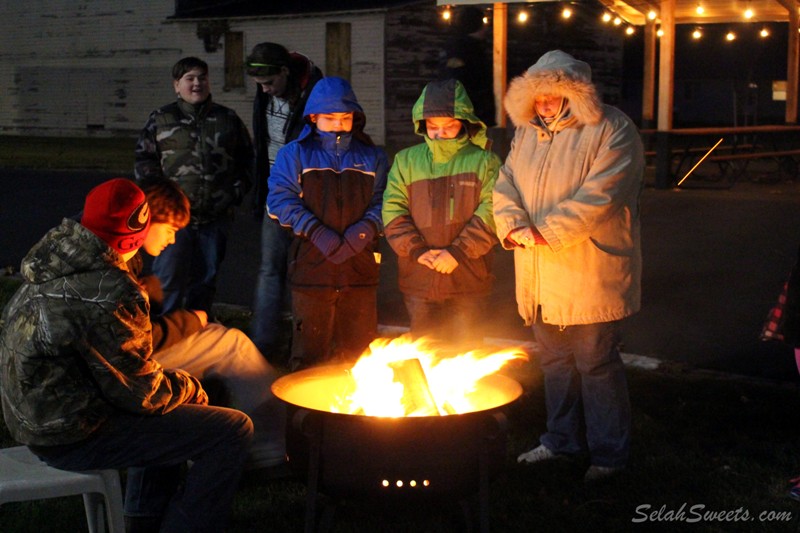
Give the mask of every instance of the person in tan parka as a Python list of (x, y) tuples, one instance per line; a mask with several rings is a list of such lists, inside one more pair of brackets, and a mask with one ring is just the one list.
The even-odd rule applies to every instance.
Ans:
[(516, 128), (514, 141), (494, 188), (494, 215), (499, 239), (506, 249), (515, 249), (516, 296), (520, 314), (531, 327), (541, 348), (540, 359), (544, 375), (548, 423), (539, 446), (519, 456), (518, 462), (530, 463), (588, 452), (591, 463), (585, 480), (593, 480), (616, 473), (627, 464), (630, 446), (630, 406), (624, 367), (619, 354), (620, 321), (640, 309), (641, 254), (639, 212), (639, 198), (643, 182), (644, 158), (639, 132), (631, 120), (618, 109), (602, 104), (592, 81), (590, 66), (557, 49), (544, 54), (526, 73), (511, 82), (504, 104)]

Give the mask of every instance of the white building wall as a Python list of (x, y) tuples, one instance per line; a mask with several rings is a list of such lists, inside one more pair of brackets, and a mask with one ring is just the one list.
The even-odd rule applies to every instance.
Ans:
[[(107, 135), (136, 135), (152, 110), (174, 100), (170, 70), (175, 61), (191, 54), (209, 62), (213, 96), (217, 102), (235, 109), (249, 127), (255, 86), (248, 82), (245, 88), (224, 92), (224, 50), (207, 53), (196, 33), (196, 22), (174, 22), (166, 19), (173, 14), (173, 0), (153, 0), (146, 2), (127, 0), (0, 0), (3, 15), (0, 19), (0, 134), (22, 134), (64, 136)], [(267, 40), (281, 43), (310, 57), (325, 71), (325, 22), (348, 22), (352, 24), (352, 83), (367, 115), (367, 131), (379, 145), (385, 141), (383, 79), (383, 13), (267, 19), (230, 19), (230, 31), (244, 32), (245, 55), (255, 43)]]

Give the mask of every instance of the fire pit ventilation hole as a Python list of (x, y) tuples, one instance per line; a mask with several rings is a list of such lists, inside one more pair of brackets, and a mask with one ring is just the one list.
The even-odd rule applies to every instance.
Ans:
[[(391, 487), (391, 482), (387, 479), (382, 479), (381, 485), (385, 488)], [(408, 486), (412, 488), (416, 488), (418, 486), (418, 482), (412, 479), (408, 482)], [(403, 488), (405, 484), (404, 480), (397, 480), (394, 485), (398, 488)], [(424, 487), (430, 487), (430, 480), (423, 480), (421, 484)]]

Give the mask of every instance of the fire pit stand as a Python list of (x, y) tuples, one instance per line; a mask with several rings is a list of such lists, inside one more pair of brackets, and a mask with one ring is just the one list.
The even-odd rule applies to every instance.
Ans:
[[(437, 435), (418, 434), (415, 438), (417, 442), (409, 447), (407, 442), (392, 443), (393, 439), (378, 438), (364, 445), (351, 437), (366, 436), (363, 430), (375, 437), (375, 427), (366, 430), (360, 417), (322, 413), (300, 408), (290, 414), (292, 422), (289, 432), (292, 436), (287, 445), (291, 465), (305, 477), (307, 486), (305, 532), (327, 531), (332, 528), (337, 505), (349, 499), (411, 506), (416, 502), (433, 500), (461, 505), (469, 532), (473, 530), (471, 501), (477, 497), (479, 532), (489, 533), (489, 488), (491, 479), (500, 469), (505, 458), (507, 419), (503, 412), (480, 413), (480, 419), (469, 422), (477, 425), (468, 431), (442, 431)], [(395, 433), (399, 439), (408, 434), (408, 428), (392, 427), (397, 420), (380, 420), (390, 425), (382, 429), (388, 434)], [(341, 443), (350, 451), (336, 449)], [(339, 432), (339, 437), (349, 437), (337, 439), (333, 432)], [(426, 449), (420, 457), (418, 451)], [(437, 447), (441, 453), (432, 452)]]
[[(342, 502), (361, 501), (393, 506), (427, 502), (460, 503), (467, 516), (472, 514), (469, 502), (477, 500), (479, 531), (489, 532), (489, 488), (491, 479), (505, 466), (507, 434), (506, 408), (521, 395), (521, 386), (510, 378), (496, 374), (483, 378), (481, 385), (493, 399), (494, 407), (466, 413), (443, 416), (396, 417), (392, 418), (333, 413), (307, 399), (325, 386), (325, 371), (318, 368), (306, 370), (279, 378), (272, 387), (275, 395), (287, 404), (287, 454), (291, 467), (307, 484), (305, 531), (309, 533), (331, 527), (336, 509)], [(468, 518), (468, 529), (473, 530), (472, 520)], [(334, 368), (333, 373), (346, 371)]]

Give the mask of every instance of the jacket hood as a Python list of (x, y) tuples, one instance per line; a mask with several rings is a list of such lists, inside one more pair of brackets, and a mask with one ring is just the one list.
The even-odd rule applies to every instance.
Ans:
[(597, 124), (603, 116), (602, 103), (591, 80), (591, 69), (589, 65), (560, 50), (555, 50), (546, 53), (524, 74), (513, 79), (510, 83), (504, 101), (506, 109), (514, 125), (518, 127), (527, 125), (535, 116), (534, 101), (537, 95), (551, 95), (565, 97), (569, 102), (571, 113), (579, 124)]
[(416, 134), (424, 137), (426, 136), (425, 119), (437, 117), (450, 117), (458, 119), (467, 124), (467, 130), (471, 142), (483, 149), (488, 149), (489, 140), (486, 133), (488, 127), (474, 114), (474, 106), (461, 82), (453, 79), (430, 82), (424, 87), (420, 96), (412, 108), (412, 119)]
[(290, 62), (289, 68), (291, 73), (295, 78), (296, 84), (299, 90), (303, 90), (314, 77), (316, 68), (313, 62), (306, 56), (298, 52), (289, 52)]
[(366, 121), (366, 117), (362, 107), (358, 102), (355, 94), (349, 82), (343, 78), (330, 76), (320, 79), (313, 88), (306, 103), (304, 111), (304, 118), (306, 125), (298, 138), (300, 140), (304, 139), (317, 128), (310, 120), (310, 115), (326, 113), (345, 113), (350, 112), (354, 113), (352, 135), (371, 145), (375, 145), (363, 131)]
[(314, 87), (305, 106), (304, 117), (308, 122), (310, 114), (331, 113), (340, 113), (351, 112), (363, 115), (363, 109), (358, 102), (355, 94), (351, 86), (347, 80), (337, 77), (324, 77)]
[(128, 270), (122, 257), (88, 229), (72, 219), (64, 219), (60, 225), (52, 229), (30, 250), (21, 263), (21, 273), (25, 280), (34, 284), (44, 283), (54, 279), (79, 273), (103, 269), (108, 269), (109, 265), (116, 266), (122, 270)]

